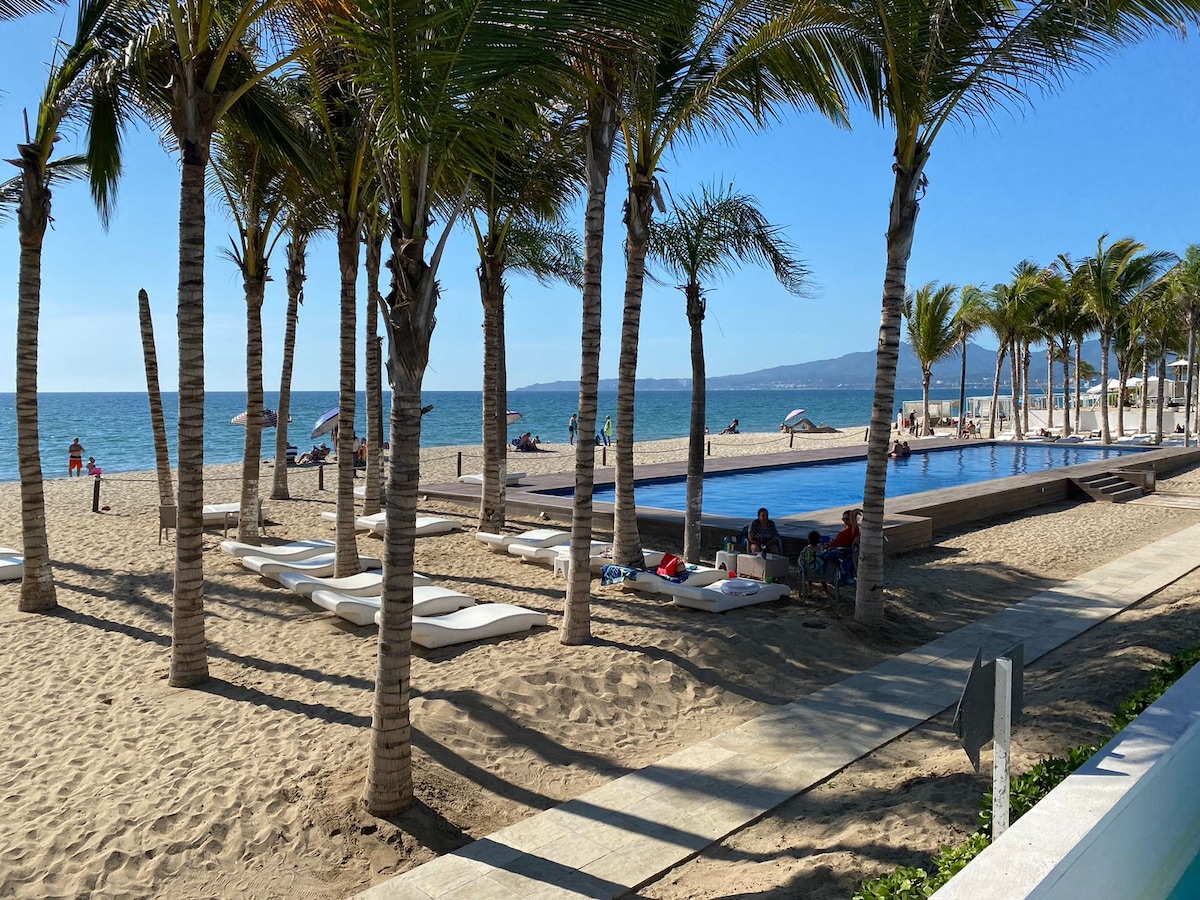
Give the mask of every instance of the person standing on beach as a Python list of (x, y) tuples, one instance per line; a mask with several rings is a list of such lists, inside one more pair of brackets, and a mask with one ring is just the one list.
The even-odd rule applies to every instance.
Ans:
[(86, 451), (76, 436), (69, 448), (68, 478), (76, 475), (83, 477), (83, 455)]
[(578, 427), (577, 418), (577, 414), (573, 413), (570, 417), (568, 426), (569, 438), (569, 445), (574, 446), (576, 435)]
[(612, 432), (612, 425), (611, 416), (606, 416), (605, 423), (603, 429), (603, 440), (604, 446), (608, 446), (611, 444)]

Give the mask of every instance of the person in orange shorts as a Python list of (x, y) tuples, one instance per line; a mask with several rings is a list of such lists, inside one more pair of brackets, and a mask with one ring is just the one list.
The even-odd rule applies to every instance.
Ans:
[(69, 448), (69, 456), (68, 477), (77, 476), (82, 477), (83, 473), (83, 456), (86, 451), (80, 442), (78, 437), (75, 437)]

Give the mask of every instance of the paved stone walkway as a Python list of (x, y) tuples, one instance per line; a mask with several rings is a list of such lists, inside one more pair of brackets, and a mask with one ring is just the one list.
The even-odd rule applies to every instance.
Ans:
[(1200, 525), (1195, 525), (847, 679), (771, 711), (726, 732), (405, 873), (358, 895), (369, 900), (534, 900), (554, 898), (617, 898), (652, 880), (803, 791), (955, 704), (979, 647), (987, 660), (1023, 641), (1027, 664), (1200, 566)]

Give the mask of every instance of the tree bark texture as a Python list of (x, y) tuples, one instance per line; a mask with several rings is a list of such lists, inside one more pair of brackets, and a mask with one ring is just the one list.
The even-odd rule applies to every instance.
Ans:
[(256, 262), (258, 272), (243, 276), (247, 315), (247, 339), (246, 370), (247, 384), (246, 423), (238, 533), (238, 541), (259, 545), (260, 483), (262, 440), (262, 425), (264, 417), (262, 309), (266, 278), (266, 264), (261, 259)]
[(500, 533), (505, 521), (501, 447), (508, 432), (500, 426), (506, 419), (500, 408), (500, 384), (502, 377), (500, 353), (503, 347), (502, 312), (504, 301), (503, 270), (503, 250), (497, 251), (493, 237), (490, 233), (486, 236), (483, 257), (477, 270), (483, 313), (484, 344), (482, 394), (483, 481), (479, 510), (478, 529), (487, 533)]
[(381, 268), (383, 235), (374, 236), (368, 228), (365, 241), (365, 264), (367, 285), (365, 367), (366, 389), (367, 447), (366, 485), (363, 512), (365, 516), (377, 513), (382, 509), (381, 491), (384, 435), (383, 426), (382, 354), (379, 327), (379, 312), (382, 301), (379, 285)]
[(1022, 353), (1021, 360), (1021, 389), (1022, 405), (1021, 409), (1022, 425), (1022, 431), (1027, 435), (1029, 428), (1030, 382), (1029, 378), (1031, 362), (1031, 354), (1029, 342), (1023, 341), (1021, 348)]
[(337, 242), (340, 277), (339, 405), (337, 451), (337, 476), (335, 577), (341, 577), (358, 573), (360, 568), (355, 531), (354, 481), (355, 445), (354, 437), (356, 405), (356, 287), (359, 265), (359, 222), (353, 221), (343, 214), (338, 219)]
[[(1053, 431), (1054, 425), (1054, 401), (1053, 378), (1053, 344), (1048, 339), (1047, 344), (1047, 386), (1046, 391), (1047, 413), (1047, 431)], [(1066, 395), (1066, 386), (1064, 381), (1064, 403)]]
[[(1139, 433), (1143, 434), (1147, 433), (1148, 425), (1149, 388), (1148, 384), (1149, 372), (1149, 349), (1148, 343), (1143, 353), (1142, 364), (1141, 402), (1139, 428)], [(1161, 385), (1162, 380), (1160, 377), (1159, 381)]]
[(21, 198), (18, 214), (20, 251), (16, 345), (16, 387), (17, 450), (21, 492), (22, 542), (24, 561), (18, 608), (21, 612), (44, 612), (56, 608), (57, 602), (46, 527), (43, 476), (41, 463), (37, 381), (42, 249), (50, 212), (51, 198), (44, 174), (35, 160), (24, 158), (21, 167)]
[(1018, 343), (1015, 339), (1010, 343), (1009, 354), (1011, 387), (1012, 421), (1015, 440), (1022, 440), (1024, 436), (1022, 429), (1021, 412), (1018, 403), (1020, 396), (1020, 348)]
[(922, 376), (922, 423), (921, 432), (922, 436), (930, 436), (933, 432), (930, 423), (929, 396), (929, 387), (931, 380), (931, 369), (923, 369)]
[(648, 235), (653, 209), (653, 179), (649, 174), (633, 169), (633, 181), (629, 188), (625, 206), (626, 244), (626, 276), (618, 375), (618, 390), (616, 416), (614, 546), (614, 563), (641, 567), (644, 563), (637, 517), (634, 477), (634, 423), (640, 322), (643, 298)]
[(178, 490), (175, 569), (174, 574), (172, 650), (169, 685), (188, 688), (208, 679), (208, 668), (204, 616), (203, 537), (202, 511), (204, 488), (204, 346), (205, 170), (208, 160), (208, 135), (201, 142), (183, 141), (179, 232), (180, 248), (177, 324), (179, 342)]
[(1069, 374), (1069, 360), (1070, 348), (1069, 344), (1064, 344), (1063, 348), (1062, 365), (1062, 379), (1064, 400), (1063, 421), (1063, 436), (1070, 436), (1072, 433), (1070, 401), (1069, 389), (1070, 391)]
[(1187, 360), (1188, 364), (1185, 387), (1184, 446), (1191, 446), (1192, 427), (1191, 413), (1194, 396), (1193, 391), (1196, 375), (1195, 371), (1197, 351), (1197, 321), (1194, 312), (1189, 317)]
[(580, 645), (590, 639), (590, 543), (592, 534), (595, 451), (593, 436), (596, 428), (601, 330), (601, 295), (605, 209), (605, 198), (617, 125), (617, 110), (614, 102), (605, 97), (596, 97), (591, 100), (586, 141), (586, 169), (588, 186), (585, 213), (584, 256), (582, 303), (581, 360), (574, 496), (572, 514), (571, 566), (560, 639), (566, 645)]
[(278, 422), (276, 431), (275, 468), (271, 495), (271, 499), (290, 499), (287, 451), (289, 444), (290, 399), (299, 308), (303, 301), (303, 286), (306, 279), (306, 260), (308, 237), (294, 234), (286, 249), (287, 260), (286, 281), (288, 298), (282, 354), (281, 377), (278, 404)]
[(965, 400), (965, 384), (967, 365), (967, 360), (968, 338), (965, 334), (962, 339), (961, 354), (960, 390), (958, 423), (957, 436), (961, 439), (964, 434), (967, 410)]
[(1101, 330), (1100, 336), (1101, 352), (1101, 389), (1099, 399), (1101, 410), (1101, 442), (1106, 445), (1112, 443), (1109, 421), (1108, 387), (1109, 377), (1109, 354), (1111, 343), (1111, 335), (1105, 330)]
[(692, 282), (686, 286), (686, 313), (690, 329), (690, 353), (692, 373), (692, 390), (687, 461), (684, 542), (684, 559), (691, 564), (699, 564), (702, 547), (702, 523), (706, 402), (706, 367), (703, 336), (703, 325), (706, 304), (699, 284)]
[(1082, 368), (1082, 340), (1075, 340), (1074, 345), (1075, 366), (1074, 389), (1075, 418), (1074, 427), (1077, 434), (1081, 430), (1082, 403), (1081, 366)]
[(884, 591), (883, 530), (890, 428), (895, 394), (895, 379), (899, 350), (902, 310), (906, 286), (907, 270), (919, 207), (917, 195), (929, 150), (918, 142), (910, 165), (894, 164), (895, 182), (887, 233), (887, 266), (883, 289), (871, 423), (869, 429), (855, 609), (856, 620), (876, 628), (884, 623)]
[(989, 417), (989, 424), (988, 439), (996, 439), (996, 427), (1000, 382), (1007, 349), (1002, 340), (997, 352), (996, 365)]
[(142, 343), (152, 430), (155, 448), (156, 468), (159, 491), (159, 501), (161, 505), (176, 505), (161, 393), (150, 303), (147, 292), (143, 289), (138, 294), (139, 321)]

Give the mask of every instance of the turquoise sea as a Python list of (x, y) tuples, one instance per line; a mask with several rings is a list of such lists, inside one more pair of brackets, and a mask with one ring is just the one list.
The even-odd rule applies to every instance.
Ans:
[[(147, 394), (143, 393), (43, 393), (39, 399), (40, 442), (44, 477), (65, 477), (68, 446), (76, 436), (106, 473), (150, 470), (155, 464)], [(784, 416), (801, 406), (813, 422), (842, 427), (865, 425), (870, 416), (871, 392), (860, 390), (755, 390), (751, 391), (709, 391), (707, 399), (707, 424), (715, 435), (736, 416), (744, 432), (776, 432)], [(422, 447), (481, 444), (481, 392), (428, 392), (422, 400), (435, 408), (423, 418)], [(523, 418), (509, 429), (512, 437), (529, 430), (546, 442), (566, 443), (568, 419), (577, 406), (576, 392), (513, 391), (509, 396), (509, 409), (521, 412)], [(244, 429), (229, 424), (232, 417), (244, 410), (245, 394), (237, 392), (212, 392), (206, 397), (205, 458), (207, 463), (240, 462), (244, 443)], [(635, 433), (639, 441), (687, 436), (691, 393), (687, 391), (644, 391), (638, 394)], [(337, 392), (294, 392), (289, 439), (302, 450), (311, 446), (310, 431), (319, 415), (339, 402)], [(0, 445), (16, 448), (15, 397), (0, 393)], [(174, 463), (178, 395), (166, 393), (163, 399)], [(0, 456), (0, 481), (20, 480), (14, 451)], [(616, 410), (615, 392), (600, 393), (599, 424)], [(365, 435), (365, 398), (360, 393), (357, 405), (358, 434)], [(273, 456), (274, 430), (264, 432), (264, 457)], [(930, 392), (933, 399), (957, 398), (957, 388)], [(921, 399), (918, 391), (897, 393), (897, 401)], [(267, 391), (266, 406), (276, 408), (278, 393)]]

